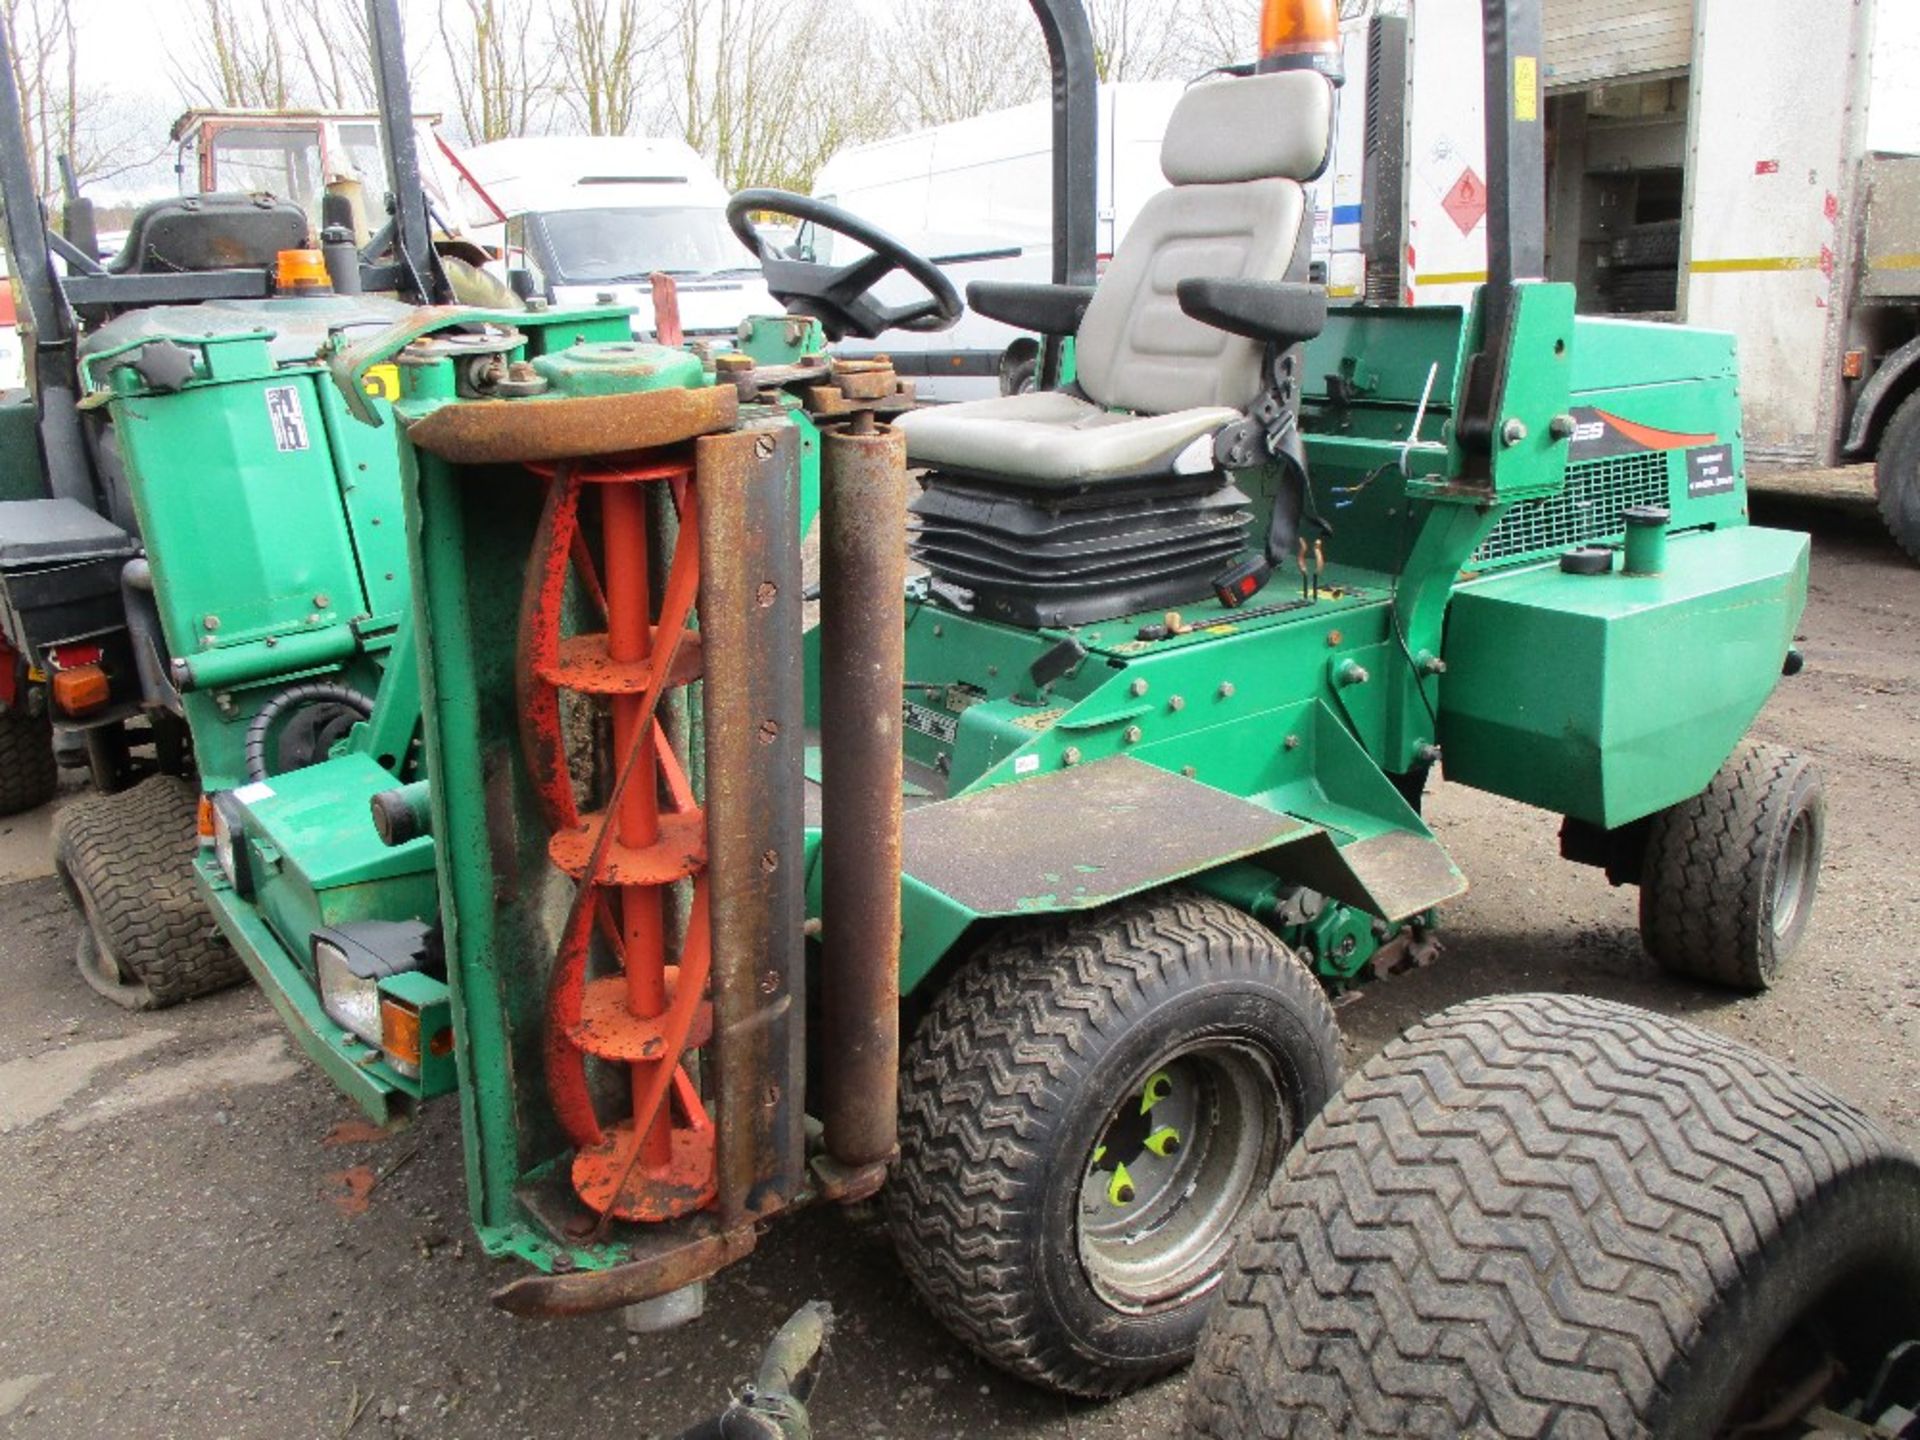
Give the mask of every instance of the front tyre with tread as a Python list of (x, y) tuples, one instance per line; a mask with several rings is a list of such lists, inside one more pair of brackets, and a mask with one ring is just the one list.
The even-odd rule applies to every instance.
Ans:
[(1610, 1002), (1557, 994), (1475, 1000), (1412, 1027), (1360, 1070), (1306, 1131), (1243, 1240), (1195, 1366), (1188, 1431), (1215, 1440), (1292, 1437), (1581, 1436), (1685, 1440), (1742, 1433), (1787, 1434), (1779, 1425), (1744, 1427), (1791, 1399), (1797, 1416), (1819, 1398), (1838, 1408), (1870, 1383), (1893, 1346), (1920, 1333), (1920, 1166), (1861, 1112), (1790, 1068), (1703, 1028)]
[(1701, 794), (1653, 817), (1648, 833), (1641, 883), (1640, 922), (1645, 949), (1670, 973), (1752, 993), (1768, 989), (1806, 934), (1814, 905), (1825, 836), (1825, 800), (1819, 771), (1811, 760), (1778, 746), (1747, 742), (1729, 759)]
[(155, 776), (114, 795), (92, 794), (73, 802), (61, 813), (56, 831), (56, 869), (87, 925), (77, 948), (76, 966), (90, 987), (115, 1003), (134, 1010), (160, 1009), (236, 984), (247, 976), (241, 960), (219, 935), (193, 883), (198, 792), (176, 777)]
[(902, 1071), (900, 1160), (888, 1192), (889, 1223), (904, 1265), (924, 1300), (955, 1334), (994, 1364), (1045, 1388), (1091, 1397), (1123, 1393), (1186, 1364), (1214, 1300), (1234, 1240), (1291, 1143), (1338, 1085), (1341, 1048), (1331, 1007), (1313, 973), (1266, 928), (1224, 902), (1182, 890), (1134, 898), (1097, 913), (1021, 926), (996, 937), (951, 978), (917, 1029)]

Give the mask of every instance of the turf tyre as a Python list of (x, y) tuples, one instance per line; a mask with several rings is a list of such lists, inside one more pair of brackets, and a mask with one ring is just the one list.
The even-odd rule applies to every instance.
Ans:
[(1805, 936), (1813, 912), (1825, 833), (1825, 796), (1817, 766), (1805, 757), (1776, 746), (1747, 742), (1727, 761), (1703, 793), (1654, 817), (1648, 832), (1641, 879), (1640, 926), (1646, 951), (1670, 973), (1746, 992), (1768, 990)]
[(1876, 465), (1876, 489), (1880, 514), (1891, 535), (1911, 559), (1920, 563), (1920, 392), (1906, 399), (1896, 411), (1881, 439)]
[(1252, 1437), (1713, 1437), (1766, 1402), (1759, 1377), (1806, 1375), (1823, 1343), (1857, 1376), (1870, 1377), (1891, 1345), (1920, 1326), (1920, 1166), (1856, 1109), (1782, 1064), (1689, 1024), (1604, 1001), (1546, 994), (1474, 1001), (1414, 1026), (1356, 1074), (1297, 1145), (1242, 1243), (1196, 1363), (1188, 1404), (1189, 1432), (1216, 1440)]
[(54, 798), (59, 774), (52, 744), (51, 718), (46, 714), (35, 716), (23, 709), (0, 710), (0, 816), (8, 816), (36, 809)]
[(246, 978), (245, 966), (216, 930), (194, 885), (197, 792), (185, 780), (156, 775), (121, 793), (78, 798), (61, 813), (56, 830), (56, 868), (86, 924), (76, 949), (76, 964), (85, 982), (108, 999), (135, 1011), (161, 1009), (231, 986)]
[[(1188, 1363), (1239, 1228), (1261, 1197), (1287, 1146), (1338, 1086), (1341, 1049), (1332, 1010), (1313, 973), (1262, 925), (1220, 901), (1182, 890), (1133, 899), (1085, 917), (1034, 924), (1002, 933), (953, 975), (919, 1025), (902, 1068), (900, 1159), (887, 1194), (889, 1225), (904, 1266), (925, 1302), (950, 1330), (991, 1363), (1042, 1387), (1087, 1397), (1123, 1393)], [(1273, 1077), (1273, 1115), (1259, 1152), (1237, 1168), (1246, 1192), (1223, 1182), (1210, 1219), (1220, 1250), (1159, 1301), (1136, 1303), (1108, 1291), (1084, 1225), (1088, 1158), (1139, 1078), (1194, 1052), (1232, 1057)], [(1219, 1102), (1215, 1120), (1236, 1108)]]

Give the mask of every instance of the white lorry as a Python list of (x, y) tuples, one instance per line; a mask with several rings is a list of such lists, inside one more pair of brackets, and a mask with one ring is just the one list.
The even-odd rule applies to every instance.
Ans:
[(632, 305), (636, 337), (651, 338), (655, 330), (651, 275), (662, 271), (675, 279), (683, 331), (688, 338), (730, 339), (750, 315), (778, 315), (782, 308), (766, 290), (759, 268), (733, 235), (724, 216), (728, 194), (709, 164), (680, 140), (637, 137), (532, 137), (494, 141), (459, 153), (469, 232), (505, 259), (508, 281), (522, 298), (542, 298), (555, 305)]
[[(1740, 341), (1747, 457), (1756, 464), (1820, 464), (1877, 459), (1881, 511), (1901, 545), (1920, 560), (1920, 85), (1920, 2), (1906, 0), (1547, 0), (1544, 67), (1548, 153), (1549, 279), (1574, 283), (1582, 311), (1669, 319), (1733, 332)], [(1474, 39), (1479, 0), (1421, 0), (1411, 21), (1383, 16), (1372, 23), (1359, 253), (1339, 258), (1374, 303), (1465, 304), (1486, 272), (1481, 54)]]

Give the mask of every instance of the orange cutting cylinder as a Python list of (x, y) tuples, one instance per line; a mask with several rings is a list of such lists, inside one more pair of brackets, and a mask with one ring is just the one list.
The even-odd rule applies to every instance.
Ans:
[[(716, 1195), (715, 1131), (684, 1062), (711, 1034), (711, 1008), (705, 996), (710, 967), (705, 819), (658, 715), (665, 697), (701, 676), (698, 633), (690, 626), (699, 586), (697, 489), (688, 464), (562, 466), (548, 473), (548, 498), (523, 606), (521, 640), (521, 734), (529, 770), (551, 830), (550, 857), (578, 886), (549, 986), (545, 1052), (550, 1099), (575, 1152), (571, 1180), (581, 1200), (602, 1216), (655, 1223), (695, 1213)], [(568, 763), (562, 696), (597, 697), (611, 712), (613, 776), (608, 804), (598, 813), (581, 812)], [(628, 1069), (630, 1112), (612, 1124), (601, 1122), (586, 1075), (589, 1058)], [(656, 605), (649, 489), (664, 486), (679, 517), (678, 538)], [(604, 630), (564, 634), (570, 593), (603, 618)], [(692, 890), (684, 936), (676, 942), (668, 921), (667, 892), (682, 884)], [(596, 564), (580, 519), (587, 494), (598, 496), (602, 554)], [(618, 973), (588, 978), (596, 936), (618, 960)]]

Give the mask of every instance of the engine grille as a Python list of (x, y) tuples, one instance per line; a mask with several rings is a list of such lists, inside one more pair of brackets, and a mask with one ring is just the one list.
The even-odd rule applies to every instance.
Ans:
[(1568, 467), (1565, 488), (1555, 496), (1514, 506), (1475, 554), (1474, 563), (1481, 564), (1553, 554), (1580, 544), (1616, 539), (1624, 534), (1623, 511), (1636, 506), (1669, 503), (1668, 452), (1656, 451), (1577, 463)]

